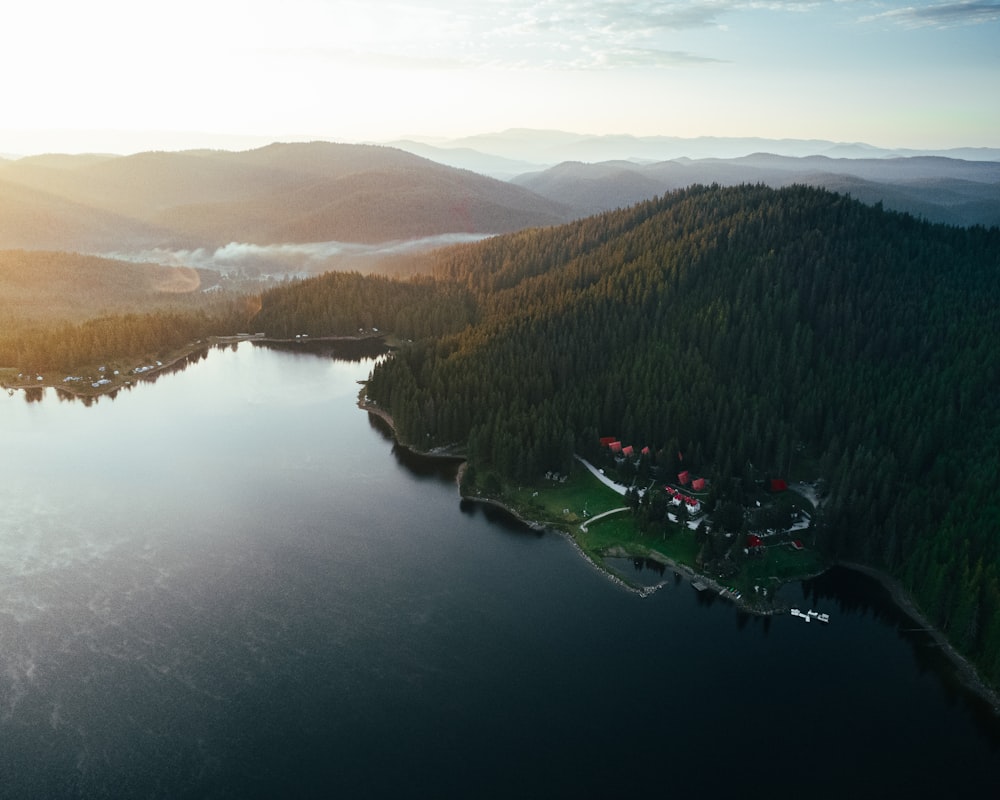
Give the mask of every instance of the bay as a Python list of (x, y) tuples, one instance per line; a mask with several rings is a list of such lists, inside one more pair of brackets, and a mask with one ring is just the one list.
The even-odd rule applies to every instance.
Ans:
[(186, 368), (93, 403), (62, 399), (51, 389), (0, 398), (0, 797), (598, 797), (628, 791), (760, 797), (795, 789), (816, 796), (959, 793), (991, 785), (1000, 768), (1000, 731), (988, 708), (960, 686), (933, 642), (867, 577), (843, 569), (784, 589), (785, 600), (832, 614), (830, 625), (805, 624), (792, 617), (752, 618), (672, 575), (625, 563), (639, 582), (667, 582), (645, 599), (608, 580), (559, 534), (530, 532), (499, 513), (458, 501), (454, 462), (421, 459), (396, 446), (382, 422), (359, 411), (354, 400), (373, 359), (342, 360), (243, 344), (195, 358)]

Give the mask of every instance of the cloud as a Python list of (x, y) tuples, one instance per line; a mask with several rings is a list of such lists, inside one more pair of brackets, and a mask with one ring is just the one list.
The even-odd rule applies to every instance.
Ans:
[[(288, 275), (303, 276), (335, 270), (349, 270), (375, 267), (380, 259), (423, 252), (449, 245), (477, 241), (487, 237), (480, 234), (452, 233), (416, 239), (369, 244), (333, 241), (309, 243), (290, 243), (266, 245), (232, 242), (222, 247), (179, 250), (160, 248), (129, 252), (103, 253), (105, 257), (140, 263), (154, 263), (173, 267), (206, 269), (229, 275), (261, 276), (272, 275)], [(189, 271), (181, 270), (183, 277), (189, 277)]]
[(972, 25), (1000, 21), (1000, 2), (978, 2), (973, 0), (959, 2), (900, 8), (863, 18), (863, 21), (886, 20), (911, 28), (926, 27), (948, 28), (966, 25)]

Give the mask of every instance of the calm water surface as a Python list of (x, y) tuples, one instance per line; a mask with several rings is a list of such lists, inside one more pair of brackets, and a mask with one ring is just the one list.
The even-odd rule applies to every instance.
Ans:
[(830, 626), (743, 616), (725, 601), (695, 592), (686, 582), (625, 562), (639, 582), (667, 580), (665, 588), (645, 600), (611, 583), (558, 535), (533, 533), (457, 499), (453, 464), (420, 460), (395, 447), (386, 430), (354, 406), (358, 388), (373, 364), (242, 346), (213, 352), (185, 369), (97, 403), (61, 400), (54, 391), (0, 395), (0, 791), (2, 797), (598, 797), (626, 793), (760, 797), (805, 790), (810, 797), (989, 794), (1000, 772), (1000, 734), (994, 718), (954, 682), (938, 651), (870, 580), (844, 570), (785, 590), (785, 599), (832, 613)]

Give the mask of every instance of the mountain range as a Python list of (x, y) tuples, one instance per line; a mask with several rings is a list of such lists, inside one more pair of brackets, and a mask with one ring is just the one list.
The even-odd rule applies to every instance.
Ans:
[(442, 165), (395, 148), (317, 142), (272, 145), (243, 152), (215, 151), (151, 152), (125, 156), (81, 155), (44, 155), (0, 162), (0, 248), (51, 249), (94, 252), (134, 249), (215, 247), (234, 242), (261, 244), (332, 241), (383, 242), (454, 233), (492, 234), (566, 221), (568, 210), (524, 188), (472, 172)]
[(553, 201), (570, 206), (577, 215), (584, 216), (626, 206), (693, 184), (739, 185), (760, 183), (775, 188), (798, 184), (821, 187), (849, 195), (871, 205), (881, 203), (889, 209), (907, 212), (930, 221), (962, 225), (1000, 225), (1000, 161), (973, 161), (935, 156), (879, 158), (833, 158), (825, 156), (788, 157), (763, 152), (732, 159), (678, 159), (648, 164), (620, 160), (596, 163), (566, 162), (546, 170), (520, 175), (512, 181)]
[[(157, 261), (159, 250), (168, 263), (189, 263), (168, 253), (214, 252), (232, 243), (260, 246), (318, 243), (382, 243), (420, 240), (450, 234), (484, 236), (555, 224), (622, 207), (692, 185), (764, 184), (775, 188), (796, 184), (819, 186), (935, 222), (963, 225), (1000, 225), (1000, 150), (969, 148), (932, 156), (817, 140), (787, 140), (609, 136), (595, 137), (555, 131), (516, 130), (446, 142), (397, 142), (398, 146), (320, 142), (278, 143), (239, 152), (220, 150), (154, 151), (125, 156), (48, 154), (0, 161), (0, 249), (64, 250)], [(322, 262), (320, 268), (352, 268), (346, 263)]]
[(685, 158), (696, 159), (734, 159), (762, 152), (791, 157), (826, 156), (833, 158), (861, 158), (870, 159), (930, 156), (976, 161), (1000, 161), (1000, 148), (972, 147), (940, 149), (886, 148), (859, 142), (850, 143), (816, 139), (775, 139), (759, 137), (700, 137), (605, 135), (591, 135), (555, 130), (541, 130), (519, 128), (452, 139), (428, 139), (414, 138), (386, 143), (440, 162), (508, 179), (517, 174), (548, 168), (566, 161), (597, 162), (623, 160), (647, 163)]

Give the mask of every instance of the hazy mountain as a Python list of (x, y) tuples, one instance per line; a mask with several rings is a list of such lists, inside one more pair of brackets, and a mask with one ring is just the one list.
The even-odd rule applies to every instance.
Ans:
[(514, 182), (553, 200), (570, 205), (580, 216), (626, 206), (678, 188), (697, 184), (737, 185), (744, 183), (761, 183), (778, 188), (796, 183), (823, 187), (849, 194), (870, 204), (882, 202), (885, 207), (906, 212), (934, 221), (956, 224), (1000, 225), (1000, 162), (969, 161), (936, 157), (919, 157), (880, 159), (855, 159), (814, 156), (798, 158), (760, 153), (734, 159), (680, 159), (643, 165), (622, 160), (592, 164), (564, 163), (547, 170), (518, 176)]
[(545, 164), (537, 163), (494, 155), (467, 147), (441, 147), (413, 140), (397, 140), (386, 144), (449, 166), (469, 170), (502, 180), (508, 180), (522, 173), (543, 168)]
[(976, 160), (1000, 161), (1000, 148), (963, 148), (948, 150), (887, 149), (860, 143), (844, 143), (815, 139), (770, 139), (758, 137), (695, 137), (608, 135), (598, 136), (551, 130), (510, 129), (505, 131), (432, 142), (438, 149), (466, 148), (516, 161), (525, 161), (551, 166), (567, 161), (597, 162), (614, 160), (661, 161), (682, 158), (737, 158), (759, 152), (765, 152), (792, 157), (819, 155), (856, 158), (883, 158), (887, 157), (929, 155)]
[(73, 250), (121, 250), (137, 247), (207, 247), (236, 241), (263, 244), (331, 240), (378, 242), (454, 233), (502, 233), (530, 226), (555, 224), (567, 219), (567, 210), (523, 188), (467, 171), (445, 166), (393, 147), (318, 143), (278, 144), (243, 152), (216, 151), (152, 152), (126, 156), (39, 156), (0, 163), (0, 247)]
[[(125, 242), (134, 247), (152, 246), (172, 235), (153, 224), (131, 216), (81, 203), (43, 190), (4, 180), (0, 177), (0, 248), (18, 248), (98, 251), (107, 247), (111, 241)], [(5, 172), (0, 167), (0, 176)]]

